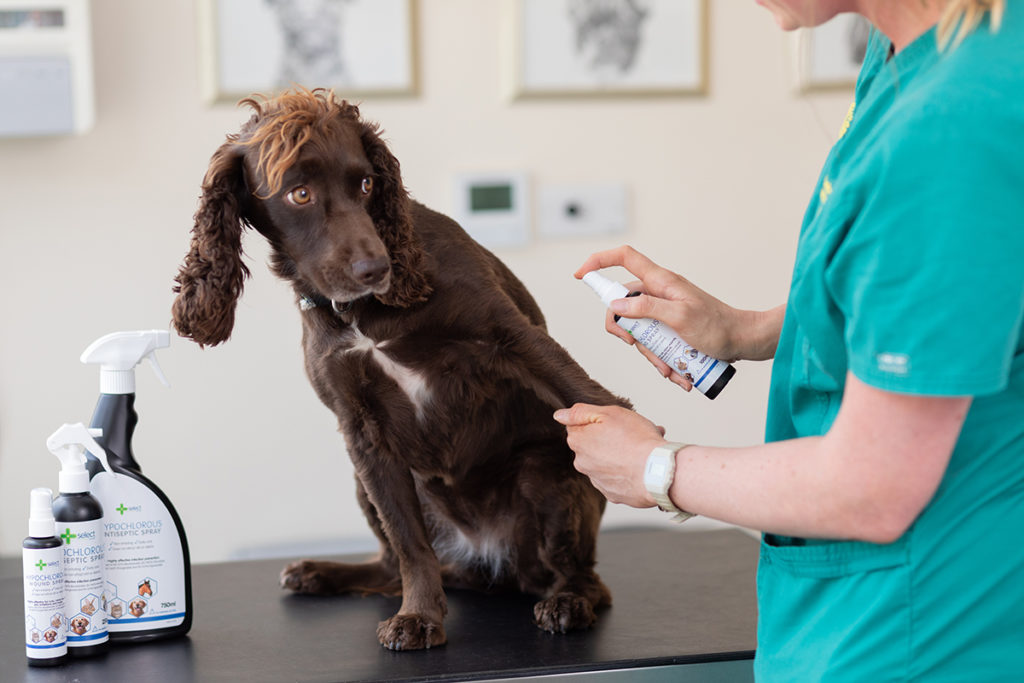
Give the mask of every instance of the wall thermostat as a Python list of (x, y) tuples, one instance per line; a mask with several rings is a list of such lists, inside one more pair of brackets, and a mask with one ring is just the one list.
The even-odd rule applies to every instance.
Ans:
[(517, 247), (526, 246), (530, 240), (530, 228), (526, 173), (496, 173), (464, 173), (456, 175), (454, 185), (455, 192), (453, 216), (473, 238), (488, 248)]
[(95, 116), (89, 10), (89, 0), (0, 0), (0, 89), (5, 103), (0, 109), (0, 136), (26, 136), (82, 133), (92, 127)]

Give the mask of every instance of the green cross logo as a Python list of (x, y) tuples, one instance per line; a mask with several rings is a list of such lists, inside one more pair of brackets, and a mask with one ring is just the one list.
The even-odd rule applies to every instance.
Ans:
[(122, 503), (116, 508), (115, 508), (122, 516), (128, 508), (126, 508)]
[(77, 538), (76, 534), (71, 533), (70, 528), (67, 528), (60, 536), (66, 544), (70, 545), (72, 539)]
[(41, 558), (34, 566), (37, 566), (40, 571), (43, 571), (47, 565), (46, 564)]

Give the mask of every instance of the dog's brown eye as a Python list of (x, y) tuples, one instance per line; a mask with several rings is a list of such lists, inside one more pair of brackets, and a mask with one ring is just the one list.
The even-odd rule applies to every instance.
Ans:
[(287, 195), (287, 199), (292, 203), (298, 205), (303, 205), (309, 203), (312, 199), (312, 193), (306, 186), (299, 186), (290, 191)]
[(366, 195), (370, 193), (373, 187), (373, 181), (372, 177), (363, 177), (361, 189), (363, 194)]

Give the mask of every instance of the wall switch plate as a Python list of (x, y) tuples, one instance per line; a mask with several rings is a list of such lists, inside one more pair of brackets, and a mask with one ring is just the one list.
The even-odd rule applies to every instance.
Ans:
[(625, 232), (628, 228), (626, 186), (620, 183), (553, 185), (539, 188), (537, 200), (538, 207), (537, 231), (539, 236), (546, 238), (574, 237), (607, 235)]

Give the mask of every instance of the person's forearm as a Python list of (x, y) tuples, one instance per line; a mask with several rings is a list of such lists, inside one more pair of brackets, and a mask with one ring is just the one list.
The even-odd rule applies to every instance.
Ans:
[(737, 341), (735, 352), (733, 356), (735, 360), (765, 360), (773, 358), (778, 344), (786, 308), (785, 304), (765, 311), (743, 311), (741, 327), (735, 331), (735, 336)]
[[(925, 507), (939, 486), (971, 403), (970, 397), (934, 397), (890, 392), (867, 385), (848, 372), (841, 409), (826, 434), (743, 448), (721, 448), (692, 445), (677, 451), (675, 473), (668, 494), (678, 508), (727, 522), (782, 535), (889, 542), (901, 536)], [(666, 433), (652, 421), (624, 407), (579, 404), (554, 412), (554, 420), (567, 427), (567, 443), (576, 455), (574, 464), (611, 502), (650, 508), (656, 503), (644, 480), (645, 462), (654, 448), (665, 444)]]
[(742, 448), (686, 447), (677, 453), (676, 475), (669, 494), (678, 507), (731, 523), (783, 535), (888, 542), (897, 539), (923, 510), (939, 485), (971, 402), (968, 397), (929, 397), (890, 393), (861, 383), (851, 374), (847, 378), (843, 405), (828, 434)]
[(866, 518), (872, 507), (857, 499), (866, 490), (851, 482), (829, 481), (829, 472), (835, 470), (823, 466), (824, 437), (810, 437), (743, 448), (724, 448), (693, 445), (678, 451), (674, 483), (669, 491), (670, 498), (681, 508), (712, 518), (741, 526), (789, 536), (869, 539), (872, 520)]

